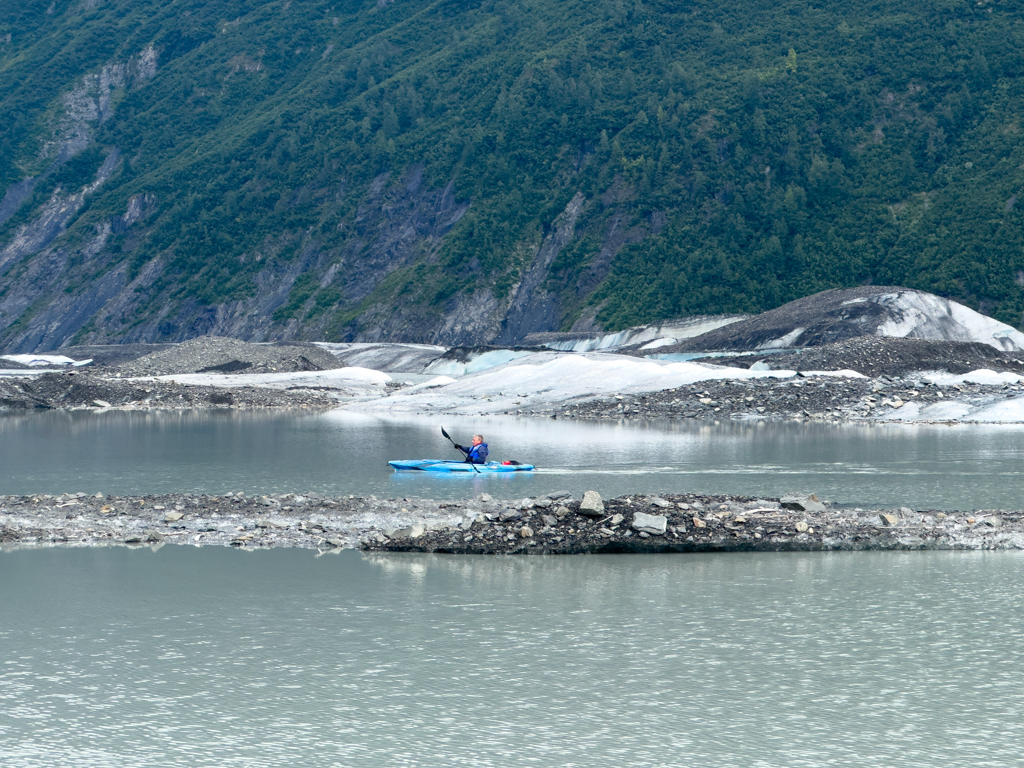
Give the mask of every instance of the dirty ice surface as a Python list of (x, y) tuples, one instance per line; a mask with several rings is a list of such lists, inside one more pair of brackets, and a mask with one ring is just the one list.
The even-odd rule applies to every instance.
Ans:
[[(905, 291), (872, 297), (872, 301), (896, 311), (893, 316), (876, 329), (876, 336), (901, 338), (940, 339), (967, 342), (981, 342), (1004, 351), (1024, 350), (1024, 334), (1008, 325), (981, 314), (959, 303), (930, 294), (916, 291)], [(854, 299), (847, 303), (862, 302), (868, 299)]]
[[(360, 409), (399, 412), (470, 414), (501, 413), (550, 407), (598, 397), (659, 391), (715, 379), (789, 378), (796, 375), (794, 371), (756, 370), (706, 365), (694, 362), (664, 362), (603, 353), (566, 354), (543, 352), (522, 357), (503, 365), (456, 379), (440, 377), (386, 398), (357, 404)], [(803, 374), (863, 378), (862, 374), (851, 371), (807, 372)]]
[(610, 350), (651, 341), (640, 349), (646, 350), (669, 345), (685, 339), (693, 338), (718, 328), (745, 319), (744, 315), (722, 315), (720, 316), (700, 317), (666, 321), (661, 323), (639, 326), (608, 334), (586, 334), (576, 338), (540, 341), (540, 345), (554, 350), (580, 353), (592, 351)]
[[(952, 394), (946, 401), (931, 403), (908, 402), (884, 416), (884, 420), (910, 423), (937, 422), (1020, 423), (1024, 423), (1024, 395), (997, 392), (957, 397)], [(960, 375), (938, 372), (921, 374), (921, 379), (936, 386), (947, 388), (957, 387), (963, 384), (978, 384), (990, 386), (1007, 386), (1024, 382), (1024, 376), (1009, 372), (996, 372), (985, 368)]]
[(9, 360), (23, 365), (27, 365), (35, 367), (48, 366), (64, 366), (68, 365), (76, 367), (91, 364), (93, 359), (82, 360), (78, 361), (62, 355), (30, 354), (12, 354), (0, 356), (0, 360)]
[(392, 380), (389, 374), (357, 366), (319, 371), (289, 372), (254, 374), (223, 374), (209, 373), (175, 374), (152, 377), (141, 377), (137, 380), (160, 380), (187, 386), (210, 386), (228, 388), (251, 386), (273, 389), (314, 388), (323, 388), (355, 391), (364, 396), (378, 396), (384, 391), (384, 385)]

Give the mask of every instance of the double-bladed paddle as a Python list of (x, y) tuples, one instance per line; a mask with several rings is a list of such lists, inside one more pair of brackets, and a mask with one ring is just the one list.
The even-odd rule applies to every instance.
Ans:
[[(452, 443), (454, 447), (458, 447), (443, 427), (441, 427), (441, 431), (442, 435)], [(469, 457), (467, 453), (467, 460), (471, 465), (476, 473), (479, 475), (480, 471), (473, 462), (469, 460)]]

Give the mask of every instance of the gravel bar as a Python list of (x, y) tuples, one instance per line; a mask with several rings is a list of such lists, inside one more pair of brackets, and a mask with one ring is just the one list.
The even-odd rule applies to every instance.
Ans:
[(330, 408), (339, 406), (339, 397), (331, 392), (308, 389), (284, 390), (253, 386), (226, 388), (210, 386), (183, 386), (171, 381), (148, 380), (140, 381), (105, 377), (76, 371), (46, 372), (33, 377), (0, 379), (0, 409), (10, 410), (93, 409), (149, 410), (160, 409), (251, 408)]
[(298, 547), (324, 551), (348, 548), (392, 552), (429, 552), (459, 554), (551, 554), (863, 550), (975, 550), (1024, 548), (1024, 511), (995, 510), (965, 512), (901, 509), (871, 509), (837, 505), (808, 496), (762, 498), (722, 495), (625, 496), (605, 501), (590, 491), (580, 498), (559, 492), (515, 501), (498, 501), (485, 494), (474, 498), (442, 501), (410, 498), (330, 497), (314, 494), (173, 494), (144, 496), (64, 495), (0, 496), (0, 548), (121, 545), (158, 547), (167, 543), (244, 548)]
[(854, 379), (798, 376), (787, 379), (711, 380), (688, 386), (640, 395), (621, 395), (570, 404), (546, 411), (530, 411), (530, 415), (545, 415), (555, 418), (602, 420), (634, 419), (705, 420), (719, 419), (838, 422), (899, 420), (894, 411), (906, 403), (913, 402), (928, 404), (954, 399), (970, 404), (992, 404), (994, 399), (1024, 396), (1024, 386), (1016, 384), (990, 385), (964, 383), (953, 386), (936, 386), (920, 379), (906, 378)]

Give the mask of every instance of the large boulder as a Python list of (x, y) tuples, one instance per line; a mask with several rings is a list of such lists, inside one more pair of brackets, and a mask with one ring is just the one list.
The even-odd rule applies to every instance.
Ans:
[(580, 514), (588, 516), (597, 517), (604, 514), (604, 504), (600, 495), (594, 491), (585, 491), (583, 499), (578, 510)]

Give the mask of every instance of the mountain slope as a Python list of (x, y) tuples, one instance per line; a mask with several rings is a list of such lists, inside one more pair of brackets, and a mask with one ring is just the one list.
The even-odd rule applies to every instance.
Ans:
[(88, 342), (180, 340), (209, 332), (246, 338), (382, 339), (447, 343), (515, 342), (531, 332), (596, 327), (614, 329), (671, 316), (766, 310), (817, 290), (871, 283), (907, 285), (948, 296), (1019, 327), (1024, 309), (1024, 240), (1021, 223), (1024, 31), (1017, 3), (904, 0), (815, 8), (803, 4), (546, 0), (462, 3), (415, 0), (334, 2), (60, 0), (31, 6), (0, 0), (0, 106), (8, 116), (0, 132), (0, 344), (12, 350)]

